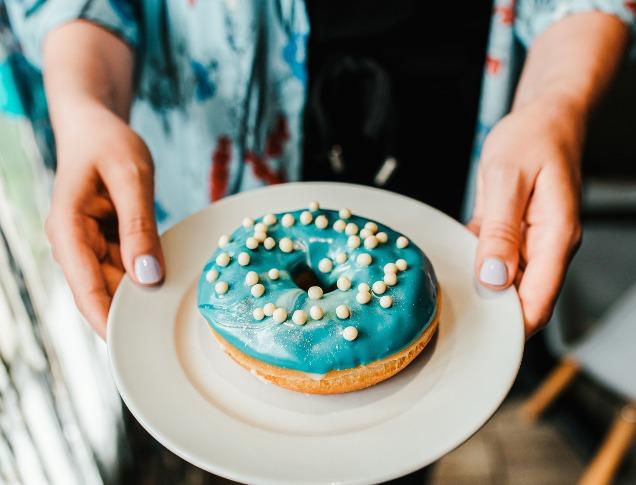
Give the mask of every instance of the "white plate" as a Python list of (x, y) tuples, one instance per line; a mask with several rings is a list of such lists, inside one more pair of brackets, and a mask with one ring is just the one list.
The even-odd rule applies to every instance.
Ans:
[[(347, 484), (379, 482), (404, 475), (433, 462), (466, 440), (490, 418), (509, 391), (520, 365), (524, 341), (522, 317), (516, 292), (512, 289), (496, 294), (480, 290), (474, 281), (472, 265), (477, 241), (462, 225), (418, 201), (377, 189), (336, 183), (299, 183), (268, 187), (225, 199), (184, 220), (161, 237), (168, 271), (164, 285), (156, 290), (141, 289), (125, 277), (116, 293), (109, 317), (108, 344), (114, 380), (128, 408), (152, 436), (182, 458), (208, 471), (240, 482), (282, 484), (339, 483)], [(213, 341), (195, 305), (195, 283), (219, 236), (238, 227), (243, 217), (304, 207), (310, 200), (318, 200), (327, 208), (350, 207), (354, 213), (377, 219), (402, 232), (421, 247), (433, 262), (443, 291), (443, 307), (438, 336), (406, 370), (386, 382), (365, 390), (336, 396), (313, 396), (294, 393), (260, 381), (226, 357)]]

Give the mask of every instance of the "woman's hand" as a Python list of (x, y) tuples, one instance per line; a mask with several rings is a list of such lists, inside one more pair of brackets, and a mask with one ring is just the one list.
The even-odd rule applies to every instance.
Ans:
[(117, 115), (97, 104), (89, 104), (75, 109), (73, 125), (56, 131), (58, 162), (50, 213), (46, 223), (46, 232), (52, 245), (54, 257), (62, 268), (73, 293), (78, 308), (97, 333), (104, 339), (108, 310), (115, 290), (125, 270), (139, 285), (155, 285), (163, 279), (163, 259), (155, 221), (153, 205), (153, 166), (150, 154), (144, 142)]
[(518, 289), (524, 315), (526, 336), (530, 336), (545, 324), (550, 317), (570, 260), (580, 241), (581, 231), (579, 220), (580, 178), (579, 163), (584, 132), (584, 118), (574, 105), (567, 104), (567, 98), (554, 96), (533, 101), (514, 111), (499, 122), (488, 136), (484, 144), (478, 177), (476, 205), (470, 227), (479, 237), (476, 261), (476, 274), (481, 283), (493, 289), (502, 289), (514, 283)]

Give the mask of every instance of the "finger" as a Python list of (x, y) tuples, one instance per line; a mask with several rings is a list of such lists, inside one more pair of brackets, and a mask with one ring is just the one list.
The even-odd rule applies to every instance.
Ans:
[(107, 290), (110, 296), (112, 297), (120, 283), (124, 273), (121, 269), (117, 267), (107, 263), (102, 263), (102, 271), (106, 285)]
[(151, 162), (143, 160), (124, 164), (119, 164), (105, 173), (104, 180), (117, 213), (120, 244), (122, 261), (127, 273), (139, 284), (146, 285), (154, 285), (160, 283), (163, 278), (163, 258), (154, 215), (153, 195), (153, 172)]
[(476, 259), (476, 274), (481, 284), (492, 289), (502, 289), (508, 287), (514, 281), (518, 266), (521, 229), (522, 220), (527, 206), (532, 186), (530, 181), (526, 179), (521, 171), (515, 168), (495, 167), (486, 170), (483, 175), (482, 206), (482, 216), (479, 228), (479, 238)]

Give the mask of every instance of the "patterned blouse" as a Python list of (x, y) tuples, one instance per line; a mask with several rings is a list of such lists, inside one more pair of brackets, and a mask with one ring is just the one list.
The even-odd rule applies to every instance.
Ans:
[[(226, 195), (273, 183), (297, 180), (300, 175), (302, 114), (306, 91), (306, 47), (310, 27), (303, 0), (142, 0), (134, 8), (130, 0), (6, 0), (6, 14), (10, 29), (1, 29), (0, 82), (6, 94), (0, 97), (0, 111), (30, 116), (46, 160), (52, 160), (52, 139), (45, 106), (40, 72), (42, 40), (49, 31), (67, 21), (80, 18), (93, 22), (115, 33), (135, 50), (137, 64), (136, 90), (130, 123), (148, 144), (156, 166), (156, 212), (159, 225), (163, 230), (193, 212)], [(493, 10), (467, 198), (470, 207), (474, 175), (483, 139), (498, 120), (508, 112), (519, 66), (515, 39), (528, 46), (536, 35), (561, 18), (576, 12), (598, 10), (612, 14), (632, 26), (636, 9), (636, 2), (629, 0), (515, 0), (495, 0)]]

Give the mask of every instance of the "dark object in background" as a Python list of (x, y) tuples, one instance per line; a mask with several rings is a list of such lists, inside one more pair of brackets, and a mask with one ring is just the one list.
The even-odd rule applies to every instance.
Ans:
[(415, 0), (398, 0), (391, 2), (376, 0), (338, 2), (330, 0), (308, 0), (307, 5), (311, 26), (308, 51), (309, 94), (305, 114), (304, 178), (310, 180), (333, 180), (380, 186), (426, 202), (458, 218), (463, 197), (476, 120), (491, 8), (490, 2), (468, 2), (459, 6), (450, 2), (419, 2)]

